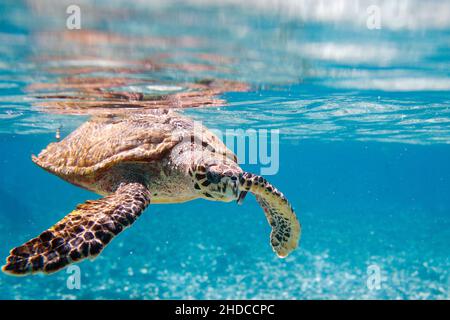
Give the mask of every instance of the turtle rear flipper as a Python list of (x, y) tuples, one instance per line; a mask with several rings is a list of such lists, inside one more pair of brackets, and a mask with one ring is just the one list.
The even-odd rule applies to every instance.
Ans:
[(256, 199), (263, 209), (266, 215), (268, 221), (272, 228), (270, 239), (272, 247), (279, 257), (285, 257), (298, 246), (299, 239), (301, 234), (301, 227), (293, 210), (290, 204), (283, 194), (270, 184), (267, 180), (262, 177), (247, 172), (243, 174), (240, 183), (242, 192), (250, 191), (255, 195)]
[(55, 272), (69, 264), (88, 258), (93, 258), (99, 254), (112, 238), (134, 222), (140, 215), (150, 202), (150, 193), (146, 187), (139, 183), (120, 184), (116, 192), (98, 200), (89, 200), (82, 204), (52, 227), (24, 244), (11, 250), (10, 255), (2, 268), (4, 272), (16, 275), (22, 275), (39, 272), (50, 273)]

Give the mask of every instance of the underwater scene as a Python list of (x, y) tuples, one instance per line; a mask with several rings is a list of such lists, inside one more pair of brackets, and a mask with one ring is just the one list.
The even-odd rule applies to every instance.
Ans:
[[(150, 0), (0, 1), (0, 254), (3, 268), (0, 277), (0, 299), (450, 299), (450, 1), (313, 0)], [(203, 139), (197, 142), (197, 128)]]

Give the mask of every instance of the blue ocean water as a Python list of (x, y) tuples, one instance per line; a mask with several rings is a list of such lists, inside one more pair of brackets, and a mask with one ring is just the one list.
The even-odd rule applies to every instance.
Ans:
[[(119, 235), (94, 261), (80, 262), (80, 289), (68, 287), (69, 274), (65, 269), (55, 274), (13, 277), (0, 273), (0, 299), (428, 299), (448, 299), (450, 295), (449, 251), (450, 235), (450, 2), (332, 1), (249, 1), (245, 6), (234, 1), (154, 1), (150, 3), (117, 1), (80, 2), (82, 30), (66, 29), (67, 7), (71, 1), (47, 1), (1, 2), (0, 40), (0, 255), (7, 257), (9, 250), (35, 236), (69, 213), (77, 204), (100, 196), (76, 187), (48, 173), (31, 162), (31, 154), (37, 154), (60, 133), (63, 138), (91, 116), (101, 112), (114, 113), (125, 100), (115, 100), (106, 93), (139, 94), (155, 97), (195, 91), (195, 84), (205, 79), (224, 79), (235, 82), (214, 95), (205, 90), (195, 99), (176, 95), (178, 106), (190, 105), (179, 111), (217, 130), (279, 129), (279, 170), (266, 178), (281, 190), (293, 205), (304, 229), (299, 248), (284, 260), (276, 257), (269, 244), (270, 227), (254, 198), (249, 195), (243, 205), (197, 200), (183, 204), (151, 205), (133, 226)], [(381, 11), (379, 30), (367, 27), (368, 7), (373, 4)], [(262, 164), (242, 163), (243, 168), (257, 173)]]

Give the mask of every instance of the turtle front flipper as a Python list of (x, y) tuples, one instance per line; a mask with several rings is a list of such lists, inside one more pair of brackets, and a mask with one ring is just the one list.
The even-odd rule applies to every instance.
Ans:
[[(260, 176), (245, 172), (240, 179), (240, 185), (241, 195), (245, 196), (245, 192), (249, 191), (253, 193), (266, 214), (267, 219), (272, 228), (270, 239), (272, 247), (278, 256), (282, 258), (286, 256), (297, 247), (301, 233), (301, 227), (290, 204), (283, 194), (270, 184), (267, 180)], [(239, 201), (242, 199), (239, 196)]]
[(114, 193), (98, 200), (89, 200), (77, 206), (77, 208), (48, 230), (42, 232), (39, 236), (12, 250), (2, 270), (7, 273), (17, 275), (23, 275), (40, 272), (49, 273), (55, 272), (69, 264), (88, 258), (93, 258), (99, 254), (112, 238), (134, 222), (141, 214), (150, 202), (150, 193), (146, 187), (139, 183), (122, 183)]

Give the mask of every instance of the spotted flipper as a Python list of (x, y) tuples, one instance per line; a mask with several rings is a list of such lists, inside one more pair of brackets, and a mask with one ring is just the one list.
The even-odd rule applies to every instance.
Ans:
[(242, 193), (248, 191), (252, 192), (263, 209), (268, 221), (272, 228), (270, 239), (272, 247), (278, 256), (282, 258), (285, 257), (298, 246), (301, 231), (301, 227), (290, 204), (283, 194), (270, 184), (267, 180), (260, 176), (245, 172), (240, 181)]
[(146, 187), (138, 183), (120, 184), (116, 192), (101, 199), (92, 201), (88, 200), (83, 204), (78, 205), (76, 209), (48, 230), (42, 232), (39, 236), (12, 250), (2, 269), (6, 273), (21, 275), (40, 272), (49, 273), (55, 272), (69, 264), (88, 258), (93, 258), (98, 255), (111, 239), (135, 221), (141, 214), (150, 202), (150, 194)]

